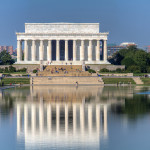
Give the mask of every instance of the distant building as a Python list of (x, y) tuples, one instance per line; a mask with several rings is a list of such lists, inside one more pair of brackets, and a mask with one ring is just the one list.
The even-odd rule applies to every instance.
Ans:
[(136, 46), (138, 45), (133, 42), (123, 42), (125, 43), (121, 43), (120, 46), (128, 47), (129, 46)]
[(125, 43), (121, 43), (120, 45), (113, 44), (109, 44), (107, 45), (108, 53), (108, 57), (110, 57), (115, 53), (122, 49), (127, 48), (129, 46), (133, 45), (137, 46), (137, 44), (129, 42), (123, 42)]
[(17, 55), (17, 47), (14, 51), (13, 49), (13, 55)]
[(150, 45), (149, 45), (145, 47), (145, 51), (148, 53), (150, 53)]
[(125, 46), (121, 46), (114, 44), (110, 44), (107, 46), (108, 52), (108, 57), (110, 57), (115, 53), (119, 51), (120, 49), (127, 48)]
[(0, 51), (1, 53), (4, 49), (5, 50), (10, 53), (11, 56), (13, 53), (13, 46), (0, 46)]

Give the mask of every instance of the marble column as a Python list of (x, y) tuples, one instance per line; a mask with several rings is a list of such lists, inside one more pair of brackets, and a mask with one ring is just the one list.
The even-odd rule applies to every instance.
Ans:
[(39, 59), (41, 61), (43, 61), (43, 55), (44, 57), (43, 48), (43, 40), (40, 41), (40, 46)]
[(76, 40), (73, 40), (73, 61), (76, 61)]
[(56, 40), (56, 61), (60, 61), (60, 40)]
[(68, 40), (65, 40), (65, 61), (68, 61)]
[(52, 41), (50, 40), (48, 41), (47, 54), (47, 61), (50, 61), (51, 63), (52, 59)]
[(92, 61), (92, 40), (89, 40), (89, 44), (88, 55), (88, 61)]
[(28, 45), (27, 40), (24, 40), (24, 61), (28, 61)]
[(103, 45), (104, 43), (104, 53), (103, 51), (104, 55), (104, 60), (106, 63), (107, 59), (107, 40), (104, 40)]
[(100, 61), (100, 41), (98, 39), (97, 41), (96, 54), (96, 61)]
[(80, 57), (80, 61), (84, 61), (84, 40), (81, 40), (81, 44)]
[(36, 59), (36, 49), (35, 40), (32, 40), (32, 61), (35, 61)]
[(22, 53), (21, 44), (21, 40), (17, 40), (17, 62), (21, 61), (22, 59)]

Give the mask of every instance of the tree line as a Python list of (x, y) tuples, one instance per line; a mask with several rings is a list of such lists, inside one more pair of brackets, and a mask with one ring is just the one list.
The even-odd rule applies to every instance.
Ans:
[(145, 52), (144, 50), (140, 49), (135, 46), (130, 46), (127, 48), (121, 49), (121, 50), (113, 54), (112, 59), (111, 57), (108, 61), (112, 64), (117, 65), (125, 65), (125, 69), (127, 72), (140, 73), (150, 73), (150, 53)]

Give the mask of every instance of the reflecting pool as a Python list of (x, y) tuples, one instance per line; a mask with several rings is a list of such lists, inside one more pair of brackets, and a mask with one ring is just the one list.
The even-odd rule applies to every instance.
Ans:
[(18, 87), (0, 91), (0, 150), (17, 150), (15, 149), (37, 150), (58, 149), (65, 150), (69, 149), (73, 150), (80, 149), (97, 150), (95, 149), (108, 150), (145, 150), (150, 149), (150, 94), (149, 96), (150, 87), (134, 86), (136, 87), (125, 87), (81, 86), (77, 87), (73, 86), (32, 86), (28, 87)]

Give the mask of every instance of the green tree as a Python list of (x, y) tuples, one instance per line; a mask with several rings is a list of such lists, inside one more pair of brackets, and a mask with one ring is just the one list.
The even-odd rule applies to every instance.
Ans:
[(108, 61), (112, 64), (117, 65), (121, 65), (121, 61), (122, 61), (124, 57), (118, 52), (114, 54), (112, 58), (108, 59)]
[(148, 74), (149, 72), (150, 74), (150, 67), (148, 67), (146, 69)]
[(133, 58), (135, 62), (138, 66), (146, 66), (148, 64), (148, 60), (147, 53), (145, 51), (141, 50), (140, 50), (136, 52)]
[(121, 61), (121, 65), (125, 65), (127, 69), (130, 65), (131, 66), (132, 65), (130, 64), (135, 65), (137, 64), (135, 62), (132, 58), (128, 57), (126, 58), (125, 58)]
[(129, 66), (127, 69), (128, 72), (135, 73), (140, 73), (141, 71), (139, 66), (131, 65), (133, 66)]
[(147, 71), (147, 69), (150, 64), (150, 54), (147, 54), (144, 50), (140, 49), (139, 49), (135, 46), (129, 46), (128, 48), (120, 50), (120, 51), (114, 54), (110, 60), (111, 63), (115, 65), (125, 65), (127, 71), (132, 72), (132, 71), (135, 72), (141, 72), (146, 73)]
[(9, 53), (5, 50), (1, 52), (0, 55), (0, 65), (10, 65), (14, 63), (14, 61)]

